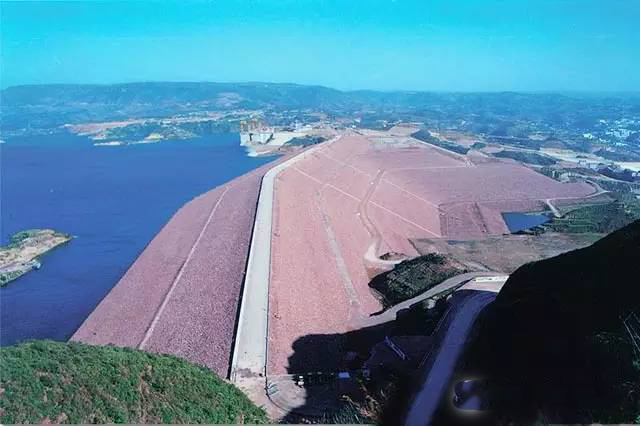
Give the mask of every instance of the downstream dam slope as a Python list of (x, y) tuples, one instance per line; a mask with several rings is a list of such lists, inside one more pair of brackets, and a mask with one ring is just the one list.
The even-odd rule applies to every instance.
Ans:
[[(101, 346), (110, 344), (175, 355), (210, 368), (225, 378), (229, 374), (239, 309), (257, 206), (263, 175), (277, 164), (283, 164), (270, 173), (269, 202), (262, 215), (263, 245), (271, 250), (256, 250), (265, 266), (253, 280), (264, 286), (264, 308), (253, 309), (248, 317), (263, 315), (264, 346), (256, 366), (270, 377), (308, 371), (336, 371), (342, 357), (340, 335), (372, 324), (372, 314), (381, 310), (381, 304), (368, 285), (372, 277), (418, 255), (411, 238), (461, 239), (508, 233), (501, 211), (529, 211), (543, 206), (545, 200), (576, 199), (592, 194), (595, 188), (585, 183), (560, 183), (514, 162), (477, 163), (409, 137), (390, 133), (374, 136), (347, 130), (338, 137), (304, 151), (293, 162), (284, 157), (206, 193), (186, 204), (174, 215), (71, 339)], [(256, 328), (256, 320), (247, 322)]]
[(373, 325), (371, 315), (381, 310), (382, 306), (368, 284), (373, 276), (390, 269), (398, 262), (419, 255), (410, 240), (416, 238), (445, 239), (465, 239), (509, 233), (500, 212), (541, 210), (546, 199), (571, 199), (589, 196), (595, 189), (587, 183), (560, 183), (517, 163), (502, 161), (475, 163), (468, 158), (402, 135), (378, 132), (372, 135), (347, 130), (339, 140), (321, 145), (279, 173), (275, 181), (269, 291), (268, 347), (266, 371), (269, 377), (313, 371), (337, 371), (343, 363), (344, 336), (350, 331)]
[(261, 180), (263, 176), (278, 160), (211, 190), (187, 203), (176, 213), (149, 244), (120, 280), (73, 335), (71, 340), (100, 345), (116, 345), (175, 355), (210, 368), (223, 377), (227, 376), (233, 343), (237, 313)]

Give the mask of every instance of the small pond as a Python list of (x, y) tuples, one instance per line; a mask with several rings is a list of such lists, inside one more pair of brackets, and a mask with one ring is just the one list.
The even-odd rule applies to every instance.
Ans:
[(551, 215), (546, 213), (531, 213), (511, 212), (502, 213), (503, 218), (509, 229), (513, 233), (525, 230), (545, 223), (551, 220)]

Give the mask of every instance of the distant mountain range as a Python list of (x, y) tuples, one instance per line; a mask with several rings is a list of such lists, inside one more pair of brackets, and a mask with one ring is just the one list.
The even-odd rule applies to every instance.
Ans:
[(107, 85), (72, 85), (62, 84), (13, 86), (2, 91), (3, 105), (16, 107), (40, 104), (62, 105), (72, 103), (128, 105), (133, 104), (165, 103), (193, 104), (214, 106), (220, 98), (233, 93), (237, 100), (234, 104), (246, 107), (263, 107), (269, 105), (278, 105), (284, 107), (301, 107), (309, 105), (335, 104), (343, 101), (344, 92), (319, 86), (305, 86), (293, 84), (258, 83), (192, 83), (155, 82), (151, 83), (134, 83)]
[(506, 107), (528, 99), (548, 100), (553, 99), (602, 99), (639, 98), (640, 92), (595, 94), (567, 93), (473, 92), (381, 91), (367, 90), (343, 91), (322, 86), (285, 83), (268, 83), (256, 82), (234, 83), (198, 82), (142, 82), (105, 85), (80, 84), (21, 85), (7, 88), (1, 91), (4, 106), (20, 106), (46, 103), (61, 104), (72, 102), (124, 104), (156, 102), (210, 102), (221, 95), (233, 93), (254, 105), (277, 105), (283, 107), (317, 107), (326, 106), (369, 104), (408, 105), (436, 101), (451, 101), (460, 100), (480, 102), (501, 100), (510, 102)]
[(577, 120), (576, 111), (598, 110), (598, 116), (611, 115), (611, 110), (640, 112), (640, 94), (611, 94), (604, 96), (561, 95), (548, 93), (535, 94), (506, 92), (502, 93), (462, 93), (351, 91), (342, 91), (325, 87), (280, 83), (209, 83), (152, 82), (105, 85), (79, 85), (73, 84), (27, 85), (10, 87), (0, 92), (0, 102), (2, 109), (2, 125), (5, 130), (23, 127), (50, 127), (62, 124), (130, 118), (157, 117), (172, 114), (205, 111), (227, 111), (231, 109), (266, 110), (272, 111), (309, 109), (339, 116), (357, 113), (361, 116), (377, 117), (383, 115), (392, 119), (398, 114), (404, 114), (405, 118), (445, 119), (453, 114), (453, 119), (463, 119), (471, 115), (489, 119), (493, 116), (508, 115), (526, 116), (530, 120), (546, 119), (551, 113), (558, 121)]

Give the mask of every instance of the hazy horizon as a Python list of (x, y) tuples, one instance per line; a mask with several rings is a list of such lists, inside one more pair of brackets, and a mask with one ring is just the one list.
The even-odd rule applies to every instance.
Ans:
[(321, 84), (305, 83), (297, 83), (286, 81), (223, 81), (203, 80), (199, 81), (195, 80), (188, 81), (172, 80), (136, 80), (132, 81), (127, 81), (100, 83), (74, 82), (50, 82), (17, 84), (9, 86), (3, 86), (1, 90), (18, 87), (33, 86), (62, 86), (66, 85), (73, 86), (107, 86), (124, 85), (147, 84), (231, 84), (271, 84), (294, 85), (310, 87), (319, 87), (344, 92), (352, 92), (367, 91), (383, 93), (426, 93), (459, 94), (498, 94), (503, 93), (526, 94), (584, 95), (588, 96), (609, 95), (640, 95), (640, 89), (630, 90), (590, 90), (586, 89), (564, 90), (453, 90), (387, 89), (366, 88), (342, 89)]
[(344, 90), (455, 92), (560, 92), (603, 93), (640, 91), (640, 32), (635, 28), (640, 18), (640, 3), (628, 1), (555, 1), (517, 2), (468, 0), (457, 3), (392, 0), (362, 3), (339, 0), (309, 1), (263, 1), (187, 2), (1, 2), (1, 88), (29, 84), (110, 84), (144, 82), (267, 82), (317, 85)]

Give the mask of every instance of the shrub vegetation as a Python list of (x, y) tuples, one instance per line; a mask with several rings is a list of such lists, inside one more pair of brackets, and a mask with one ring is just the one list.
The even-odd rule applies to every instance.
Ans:
[(77, 343), (34, 341), (0, 349), (0, 422), (4, 424), (53, 422), (60, 423), (267, 423), (266, 413), (256, 406), (237, 388), (221, 379), (208, 369), (192, 364), (173, 356), (152, 354), (127, 348), (89, 346)]

